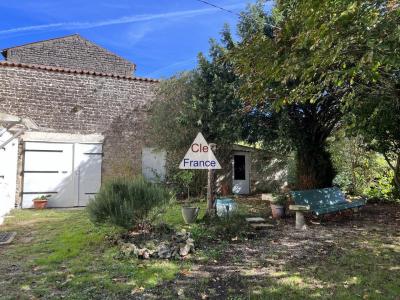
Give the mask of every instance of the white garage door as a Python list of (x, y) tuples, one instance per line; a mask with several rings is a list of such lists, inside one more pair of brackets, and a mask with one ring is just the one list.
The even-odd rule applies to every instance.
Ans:
[(100, 189), (101, 180), (102, 144), (96, 144), (58, 143), (42, 142), (25, 142), (23, 194), (22, 208), (29, 208), (33, 206), (32, 200), (37, 197), (43, 195), (51, 195), (48, 204), (49, 207), (62, 207), (85, 206), (90, 198)]
[(99, 191), (101, 184), (101, 174), (102, 152), (102, 144), (75, 144), (75, 171), (77, 176), (75, 176), (75, 186), (76, 186), (78, 195), (77, 196), (78, 201), (77, 206), (86, 206), (89, 200)]
[[(14, 139), (9, 143), (2, 149), (0, 149), (0, 225), (2, 222), (3, 216), (8, 213), (11, 209), (15, 207), (16, 186), (17, 170), (18, 144), (18, 140)], [(0, 136), (0, 144), (10, 139), (13, 136), (7, 132), (3, 132)]]

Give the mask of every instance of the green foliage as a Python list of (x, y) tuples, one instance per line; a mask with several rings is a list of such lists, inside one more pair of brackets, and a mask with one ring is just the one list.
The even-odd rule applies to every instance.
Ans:
[(236, 95), (237, 78), (234, 74), (231, 64), (225, 58), (226, 49), (212, 40), (209, 53), (210, 61), (203, 54), (199, 54), (197, 68), (190, 72), (180, 74), (162, 83), (158, 93), (158, 100), (153, 104), (151, 122), (156, 144), (168, 151), (186, 151), (198, 132), (202, 132), (207, 141), (223, 145), (230, 144), (241, 139), (241, 126), (243, 119), (241, 112), (243, 105)]
[(195, 176), (195, 172), (192, 170), (180, 170), (172, 175), (173, 181), (174, 182), (176, 183), (178, 189), (187, 189), (187, 197), (189, 200), (190, 196), (190, 186), (193, 182), (194, 176)]
[[(380, 79), (376, 89), (364, 91), (360, 100), (354, 103), (352, 113), (348, 118), (350, 125), (349, 132), (353, 134), (361, 134), (364, 138), (370, 148), (382, 154), (385, 159), (387, 165), (394, 174), (392, 183), (397, 189), (397, 196), (400, 192), (400, 99), (399, 95), (400, 85), (400, 74), (397, 70), (397, 75), (390, 78)], [(398, 68), (400, 68), (400, 62), (398, 62)]]
[[(259, 108), (267, 116), (262, 123), (270, 134), (265, 135), (267, 143), (275, 145), (279, 148), (295, 148), (297, 155), (297, 181), (300, 186), (309, 188), (330, 185), (335, 174), (327, 147), (327, 138), (343, 124), (343, 115), (359, 119), (360, 132), (364, 127), (372, 130), (371, 140), (394, 143), (393, 136), (399, 138), (399, 107), (398, 102), (399, 72), (399, 6), (396, 2), (376, 0), (362, 1), (304, 1), (290, 0), (277, 2), (273, 15), (268, 17), (264, 12), (264, 27), (259, 25), (262, 18), (262, 1), (242, 14), (239, 26), (241, 39), (233, 49), (231, 56), (241, 80), (241, 97)], [(379, 124), (381, 117), (385, 124), (379, 129)], [(374, 116), (377, 106), (382, 111)], [(397, 174), (400, 167), (393, 166)], [(352, 113), (357, 109), (364, 113)], [(400, 153), (397, 148), (392, 153)], [(371, 115), (375, 122), (370, 123)], [(376, 101), (377, 97), (383, 101)]]
[(330, 141), (330, 151), (332, 155), (334, 164), (338, 172), (334, 182), (349, 194), (361, 196), (365, 196), (372, 198), (389, 199), (393, 197), (393, 174), (382, 155), (374, 151), (368, 149), (366, 144), (363, 138), (359, 136), (355, 137), (346, 137), (343, 131), (339, 131)]
[[(286, 16), (285, 5), (278, 3), (274, 16), (268, 16), (263, 10), (261, 2), (242, 13), (240, 25), (241, 39), (231, 51), (231, 58), (241, 79), (240, 94), (249, 106), (254, 108), (259, 118), (254, 118), (258, 123), (258, 138), (263, 139), (268, 146), (279, 153), (295, 151), (296, 155), (296, 182), (297, 188), (317, 188), (331, 186), (335, 173), (330, 159), (330, 155), (326, 150), (326, 140), (336, 128), (341, 117), (340, 100), (336, 90), (328, 86), (321, 87), (317, 100), (310, 96), (289, 100), (290, 91), (297, 91), (302, 84), (300, 78), (295, 78), (296, 73), (287, 70), (295, 67), (298, 73), (302, 72), (302, 67), (298, 65), (290, 58), (291, 54), (290, 44), (295, 41), (297, 32), (307, 31), (307, 25), (303, 23), (296, 24), (296, 31), (285, 31), (277, 29), (291, 20)], [(302, 11), (292, 11), (296, 18), (301, 18)], [(307, 59), (302, 52), (301, 57), (303, 63), (307, 63)], [(264, 19), (264, 26), (260, 26), (260, 21)], [(257, 25), (251, 25), (250, 19), (254, 21)], [(315, 86), (317, 82), (311, 82), (310, 86)]]
[[(208, 142), (218, 143), (216, 156), (221, 164), (229, 159), (229, 147), (234, 143), (242, 139), (245, 118), (242, 110), (243, 104), (236, 94), (238, 78), (234, 74), (231, 64), (225, 58), (226, 48), (211, 40), (208, 60), (202, 53), (198, 58), (198, 66), (190, 72), (179, 74), (161, 83), (157, 96), (152, 108), (152, 116), (150, 120), (154, 142), (157, 146), (166, 150), (168, 154), (167, 163), (167, 181), (181, 194), (185, 190), (189, 189), (193, 195), (201, 195), (204, 191), (208, 173), (201, 171), (194, 172), (189, 186), (182, 181), (182, 175), (187, 173), (183, 173), (178, 170), (178, 166), (188, 148), (198, 132), (202, 132)], [(228, 35), (224, 42), (229, 45)]]
[(212, 227), (211, 225), (210, 229), (212, 233), (212, 236), (218, 237), (219, 239), (228, 240), (232, 238), (239, 237), (243, 237), (250, 231), (249, 226), (245, 219), (246, 214), (240, 211), (234, 211), (229, 214), (229, 216), (221, 217), (211, 220)]
[(271, 202), (274, 204), (284, 206), (288, 203), (288, 195), (284, 193), (279, 193), (277, 194), (273, 194), (273, 200)]
[(33, 200), (48, 200), (49, 197), (51, 197), (51, 195), (42, 195), (37, 197)]
[[(243, 86), (246, 90), (243, 96), (252, 101), (262, 101), (266, 98), (273, 100), (275, 107), (283, 107), (291, 103), (317, 103), (325, 92), (348, 101), (352, 101), (357, 90), (367, 88), (365, 85), (374, 84), (382, 77), (386, 77), (385, 72), (394, 70), (398, 62), (398, 40), (399, 6), (382, 0), (355, 1), (328, 0), (318, 1), (306, 1), (290, 0), (288, 1), (278, 1), (272, 18), (274, 22), (274, 35), (272, 39), (262, 31), (248, 30), (252, 37), (251, 42), (239, 44), (240, 56), (236, 56), (237, 66), (241, 72), (255, 80), (246, 80)], [(242, 16), (242, 24), (249, 14), (258, 21), (258, 14), (250, 10)], [(274, 89), (267, 89), (270, 85), (274, 85)], [(265, 23), (271, 22), (266, 18)]]
[(143, 221), (149, 216), (152, 210), (165, 204), (171, 199), (170, 195), (165, 189), (158, 185), (146, 182), (143, 178), (139, 177), (134, 179), (127, 179), (119, 178), (104, 184), (100, 191), (87, 207), (90, 218), (94, 223), (109, 223), (129, 229)]
[[(377, 164), (374, 171), (375, 175), (372, 181), (369, 185), (364, 188), (363, 193), (369, 197), (381, 200), (393, 200), (396, 196), (394, 191), (393, 180), (393, 172), (388, 167), (386, 163), (382, 157), (374, 162)], [(377, 171), (378, 168), (382, 170)]]

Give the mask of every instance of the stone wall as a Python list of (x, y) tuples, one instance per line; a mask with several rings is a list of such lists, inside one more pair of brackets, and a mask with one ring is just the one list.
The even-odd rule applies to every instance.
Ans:
[(85, 39), (78, 35), (69, 36), (33, 43), (7, 49), (4, 53), (6, 60), (10, 62), (43, 65), (83, 70), (94, 71), (102, 73), (107, 73), (118, 74), (124, 76), (132, 76), (136, 65)]
[(0, 62), (0, 111), (22, 117), (28, 117), (40, 126), (56, 132), (86, 134), (98, 133), (104, 135), (103, 179), (113, 176), (137, 174), (141, 172), (141, 148), (150, 142), (150, 138), (146, 135), (149, 104), (154, 100), (154, 90), (157, 85), (156, 81), (127, 78), (120, 78), (109, 76), (98, 76), (36, 69), (31, 67), (11, 66)]

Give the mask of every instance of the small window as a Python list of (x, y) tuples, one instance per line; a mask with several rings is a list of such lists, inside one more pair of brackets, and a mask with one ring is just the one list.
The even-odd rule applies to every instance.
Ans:
[(234, 155), (234, 180), (246, 180), (246, 169), (245, 156), (243, 155)]

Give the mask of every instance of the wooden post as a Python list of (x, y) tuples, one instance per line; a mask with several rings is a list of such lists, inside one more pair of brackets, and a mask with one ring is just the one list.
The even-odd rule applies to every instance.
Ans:
[[(213, 169), (209, 169), (208, 171), (208, 175), (207, 196), (207, 215), (210, 216), (214, 216), (216, 211), (215, 202), (215, 170)], [(212, 143), (209, 144), (209, 145), (214, 154), (215, 154), (216, 144)]]

